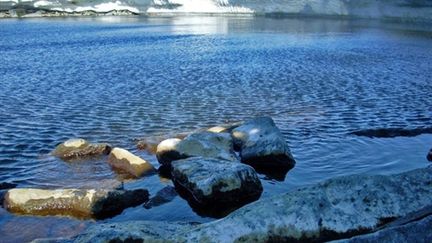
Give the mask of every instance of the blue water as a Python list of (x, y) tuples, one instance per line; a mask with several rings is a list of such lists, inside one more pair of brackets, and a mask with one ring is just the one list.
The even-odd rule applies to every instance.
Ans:
[[(361, 173), (374, 174), (390, 174), (427, 166), (426, 153), (432, 146), (432, 135), (375, 139), (349, 135), (351, 131), (374, 128), (410, 128), (432, 126), (432, 28), (425, 26), (350, 20), (282, 19), (243, 17), (174, 17), (170, 18), (106, 17), (95, 18), (0, 20), (0, 181), (16, 182), (21, 187), (61, 188), (66, 187), (103, 187), (122, 178), (111, 170), (104, 158), (76, 163), (67, 163), (50, 156), (49, 152), (59, 143), (71, 137), (82, 137), (94, 142), (105, 142), (128, 149), (158, 166), (154, 156), (136, 148), (134, 139), (165, 133), (182, 132), (262, 115), (272, 116), (285, 136), (297, 163), (282, 182), (260, 175), (264, 188), (263, 198), (336, 176)], [(12, 215), (0, 208), (0, 233), (6, 241), (14, 242), (49, 236), (72, 235), (95, 222), (53, 217), (28, 217)], [(204, 222), (213, 219), (197, 215), (182, 198), (178, 197), (170, 203), (147, 210), (141, 206), (129, 209), (107, 222), (135, 219)], [(152, 195), (171, 182), (155, 174), (125, 183), (127, 188), (147, 188)], [(28, 229), (18, 235), (16, 229)]]

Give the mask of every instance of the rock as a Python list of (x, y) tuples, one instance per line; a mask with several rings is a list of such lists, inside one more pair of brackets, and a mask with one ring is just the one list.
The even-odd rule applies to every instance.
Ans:
[(158, 146), (156, 155), (158, 160), (162, 165), (170, 167), (172, 161), (186, 158), (199, 156), (209, 158), (215, 158), (232, 161), (237, 161), (238, 159), (232, 148), (232, 139), (230, 135), (225, 133), (200, 132), (191, 134), (183, 140), (177, 139), (175, 138), (162, 141)]
[(428, 161), (431, 161), (432, 163), (432, 149), (431, 149), (428, 154), (427, 157)]
[(255, 168), (262, 169), (276, 169), (280, 168), (285, 169), (290, 169), (295, 165), (295, 161), (285, 140), (282, 134), (270, 117), (259, 117), (246, 122), (232, 131), (235, 147), (239, 148), (240, 152), (241, 161), (251, 165)]
[(83, 139), (70, 139), (58, 145), (51, 154), (64, 160), (69, 160), (92, 156), (106, 155), (110, 153), (111, 149), (111, 145), (103, 143), (99, 144), (92, 144), (87, 141)]
[(242, 206), (247, 203), (257, 200), (260, 196), (263, 190), (261, 183), (256, 173), (252, 167), (243, 164), (225, 160), (211, 158), (195, 157), (185, 159), (172, 162), (172, 177), (177, 189), (178, 186), (180, 190), (184, 189), (191, 195), (187, 199), (198, 206), (202, 207), (206, 207), (210, 206), (215, 209), (223, 209)]
[(172, 134), (164, 135), (160, 135), (152, 136), (136, 140), (137, 148), (141, 150), (144, 150), (151, 154), (156, 154), (158, 144), (167, 139), (174, 138), (183, 139), (192, 132), (187, 132), (185, 133)]
[(14, 213), (29, 215), (63, 215), (72, 216), (80, 218), (92, 218), (101, 219), (111, 217), (122, 212), (125, 208), (139, 205), (147, 201), (149, 195), (147, 190), (141, 189), (131, 191), (123, 190), (110, 190), (78, 189), (58, 189), (54, 190), (36, 189), (18, 189), (10, 189), (5, 196), (5, 200), (4, 205), (7, 210)]
[(146, 209), (150, 209), (150, 208), (159, 206), (167, 203), (170, 202), (178, 195), (174, 187), (170, 186), (167, 186), (165, 187), (156, 193), (156, 195), (151, 198), (150, 199), (149, 201), (144, 204), (144, 206)]
[(79, 243), (96, 242), (131, 242), (129, 243), (138, 242), (172, 242), (169, 238), (175, 233), (190, 230), (194, 225), (186, 223), (174, 222), (146, 221), (131, 221), (127, 222), (99, 224), (95, 224), (91, 226), (82, 234), (75, 238), (73, 242)]
[(215, 133), (229, 133), (234, 129), (243, 124), (243, 122), (234, 122), (236, 123), (232, 123), (224, 124), (212, 127), (207, 129), (207, 131)]
[(18, 184), (6, 182), (2, 182), (1, 184), (0, 182), (0, 190), (9, 189), (15, 188), (17, 185)]
[(370, 234), (362, 235), (347, 239), (332, 242), (337, 243), (369, 243), (382, 242), (394, 243), (405, 242), (432, 242), (432, 216), (429, 216), (422, 219), (416, 221), (410, 222), (406, 224), (388, 228)]
[(370, 232), (387, 223), (428, 206), (432, 201), (432, 166), (396, 175), (386, 176), (364, 176), (360, 175), (335, 178), (316, 185), (303, 188), (281, 195), (261, 200), (245, 206), (223, 219), (213, 223), (206, 224), (185, 234), (182, 233), (176, 237), (181, 237), (188, 241), (194, 242), (210, 238), (214, 242), (235, 241), (239, 242), (294, 241), (324, 241), (345, 238)]
[(419, 128), (408, 129), (404, 128), (387, 128), (369, 129), (356, 131), (349, 133), (352, 135), (369, 137), (370, 138), (386, 138), (401, 137), (399, 136), (406, 137), (412, 137), (417, 136), (423, 134), (431, 134), (432, 132), (432, 127), (423, 127)]
[[(133, 222), (119, 223), (114, 226), (110, 225), (97, 225), (91, 230), (78, 237), (76, 242), (106, 242), (112, 239), (124, 239), (130, 236), (135, 240), (160, 239), (164, 241), (185, 242), (294, 242), (302, 241), (307, 242), (320, 242), (341, 239), (369, 233), (379, 229), (386, 225), (393, 227), (392, 222), (417, 212), (430, 206), (432, 201), (432, 166), (415, 170), (396, 175), (384, 176), (369, 176), (361, 175), (347, 176), (331, 179), (316, 185), (309, 186), (286, 193), (263, 199), (242, 207), (226, 217), (219, 220), (194, 226), (182, 226), (175, 223), (151, 222)], [(396, 231), (395, 238), (406, 239), (415, 239), (417, 235), (421, 242), (430, 242), (430, 215), (417, 221), (398, 226), (401, 230)], [(376, 242), (388, 242), (380, 240)]]
[(108, 160), (109, 164), (113, 167), (120, 170), (124, 171), (135, 177), (139, 177), (147, 173), (151, 172), (155, 170), (153, 166), (148, 162), (135, 155), (124, 149), (118, 148), (114, 148), (109, 155)]

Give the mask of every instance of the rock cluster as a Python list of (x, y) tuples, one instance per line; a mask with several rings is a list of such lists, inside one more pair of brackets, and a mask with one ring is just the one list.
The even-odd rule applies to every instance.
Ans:
[[(357, 175), (334, 178), (318, 184), (298, 189), (294, 191), (260, 200), (243, 207), (234, 212), (223, 219), (199, 225), (192, 225), (160, 222), (154, 226), (152, 222), (130, 222), (114, 224), (92, 226), (83, 234), (75, 238), (75, 242), (107, 242), (114, 239), (121, 240), (149, 241), (154, 240), (182, 242), (319, 242), (342, 239), (349, 242), (399, 242), (404, 239), (410, 239), (421, 242), (429, 242), (432, 237), (430, 229), (432, 225), (431, 211), (432, 203), (432, 166), (396, 175), (384, 176), (373, 176)], [(107, 232), (107, 228), (123, 229), (118, 233)], [(403, 224), (394, 224), (402, 219)]]

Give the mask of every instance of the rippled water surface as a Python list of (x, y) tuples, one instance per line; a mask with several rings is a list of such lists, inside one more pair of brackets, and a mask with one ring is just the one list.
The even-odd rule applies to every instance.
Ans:
[[(71, 137), (82, 137), (94, 142), (107, 142), (130, 150), (158, 166), (155, 156), (136, 149), (134, 139), (159, 134), (181, 132), (262, 115), (272, 116), (286, 137), (297, 163), (282, 182), (261, 176), (264, 187), (263, 197), (289, 191), (296, 187), (317, 182), (331, 177), (358, 173), (389, 174), (426, 166), (426, 153), (432, 145), (432, 135), (376, 139), (349, 135), (354, 130), (377, 128), (412, 128), (432, 126), (432, 33), (429, 27), (359, 21), (278, 19), (243, 17), (191, 17), (157, 18), (112, 18), (0, 20), (0, 182), (15, 182), (21, 187), (61, 188), (68, 187), (104, 187), (121, 178), (106, 163), (105, 158), (69, 163), (51, 157), (48, 153), (59, 143)], [(53, 217), (25, 217), (12, 215), (0, 208), (0, 233), (7, 242), (24, 241), (39, 237), (72, 235), (95, 222)], [(195, 214), (183, 198), (177, 197), (171, 202), (148, 210), (141, 206), (128, 209), (107, 222), (136, 219), (204, 222), (212, 219)], [(127, 188), (147, 188), (152, 195), (171, 182), (156, 175), (125, 183)], [(17, 233), (17, 229), (24, 229), (24, 233)]]

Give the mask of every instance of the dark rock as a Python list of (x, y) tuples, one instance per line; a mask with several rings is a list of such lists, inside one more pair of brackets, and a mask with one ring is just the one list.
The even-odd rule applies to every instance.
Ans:
[(7, 192), (4, 204), (6, 209), (13, 213), (32, 215), (63, 215), (72, 216), (80, 218), (92, 218), (101, 219), (111, 217), (122, 212), (125, 208), (139, 205), (147, 201), (149, 195), (147, 190), (141, 189), (131, 191), (121, 190), (67, 189), (48, 190), (40, 189), (12, 189)]
[(96, 156), (105, 155), (109, 154), (111, 150), (111, 145), (103, 143), (99, 144), (91, 144), (87, 141), (83, 139), (70, 139), (58, 145), (51, 154), (64, 160), (70, 160), (83, 158), (92, 156)]
[(214, 158), (233, 161), (239, 160), (233, 150), (232, 139), (230, 135), (226, 133), (200, 132), (198, 133), (192, 133), (183, 140), (174, 138), (162, 141), (158, 146), (156, 155), (159, 162), (163, 165), (170, 167), (171, 162), (177, 160), (192, 157), (199, 157)]
[(428, 154), (427, 157), (428, 161), (431, 161), (432, 163), (432, 149), (431, 149)]
[(1, 184), (0, 182), (0, 190), (9, 189), (15, 188), (17, 185), (18, 184), (6, 182), (2, 182)]
[(194, 157), (186, 159), (172, 162), (172, 177), (176, 186), (189, 192), (191, 197), (186, 198), (203, 207), (213, 206), (222, 210), (229, 207), (236, 206), (240, 206), (258, 199), (261, 194), (263, 189), (260, 181), (256, 173), (252, 167), (239, 163), (219, 159), (198, 157)]
[(150, 198), (150, 200), (144, 204), (144, 206), (146, 209), (150, 209), (150, 208), (159, 206), (167, 203), (170, 202), (178, 195), (174, 187), (170, 186), (167, 186), (165, 187), (159, 191), (158, 191), (154, 197)]
[(370, 129), (355, 131), (350, 133), (351, 135), (362, 136), (373, 138), (386, 138), (401, 137), (399, 136), (406, 137), (412, 137), (417, 136), (423, 134), (431, 134), (432, 132), (432, 127), (427, 127), (425, 128), (416, 128), (412, 129), (398, 128), (388, 128)]
[(232, 131), (235, 147), (239, 148), (240, 152), (241, 161), (251, 165), (255, 168), (262, 169), (272, 169), (277, 170), (282, 168), (287, 171), (295, 165), (295, 161), (285, 140), (282, 134), (270, 117), (260, 117), (246, 122)]
[(144, 150), (151, 154), (156, 154), (158, 144), (165, 140), (172, 138), (176, 138), (181, 140), (193, 132), (186, 132), (184, 133), (172, 134), (164, 135), (160, 135), (150, 136), (145, 138), (137, 139), (136, 142), (137, 148), (141, 150)]

